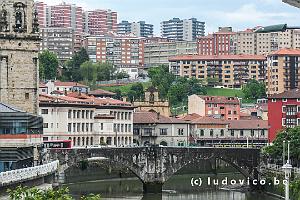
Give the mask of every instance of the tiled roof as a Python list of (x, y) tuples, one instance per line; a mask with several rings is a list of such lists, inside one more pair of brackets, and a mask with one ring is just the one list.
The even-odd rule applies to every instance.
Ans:
[(272, 95), (267, 98), (272, 99), (284, 99), (282, 98), (291, 99), (297, 99), (299, 98), (300, 100), (300, 89), (296, 88), (297, 89), (293, 89), (282, 93)]
[(5, 104), (1, 102), (0, 103), (0, 113), (8, 113), (21, 112), (25, 112), (23, 111), (22, 111), (10, 105)]
[(236, 129), (240, 130), (245, 129), (267, 129), (269, 128), (268, 121), (266, 120), (233, 120), (231, 121), (227, 121), (229, 124), (229, 129)]
[(180, 56), (171, 57), (170, 56), (169, 61), (178, 61), (187, 60), (191, 61), (206, 60), (244, 60), (254, 60), (265, 61), (266, 59), (266, 57), (262, 55), (178, 55)]
[(209, 125), (214, 124), (224, 125), (229, 124), (229, 122), (221, 119), (216, 119), (212, 117), (199, 117), (199, 118), (192, 120), (191, 123), (196, 124), (205, 124)]
[(44, 83), (40, 83), (39, 86), (39, 88), (47, 88), (47, 87)]
[(191, 114), (178, 118), (179, 119), (186, 121), (192, 121), (193, 120), (202, 117), (198, 114), (194, 113), (192, 114)]
[(100, 89), (96, 89), (98, 90), (91, 91), (90, 90), (89, 95), (99, 96), (100, 95), (104, 95), (105, 96), (106, 95), (113, 96), (117, 94), (109, 91), (108, 91)]
[(230, 104), (228, 103), (233, 104), (240, 104), (240, 102), (238, 98), (237, 97), (233, 97), (217, 96), (205, 96), (201, 95), (198, 97), (200, 97), (205, 100), (205, 103), (222, 103), (226, 104), (224, 103)]
[(136, 124), (173, 124), (184, 124), (188, 123), (188, 122), (175, 118), (167, 117), (159, 114), (155, 112), (135, 112), (133, 115), (133, 123)]
[(271, 54), (268, 56), (272, 56), (276, 55), (280, 56), (281, 55), (296, 56), (300, 56), (300, 51), (299, 49), (295, 49), (283, 48), (285, 49), (280, 49), (274, 52), (270, 53)]
[(56, 86), (60, 86), (65, 87), (63, 86), (68, 87), (72, 87), (76, 86), (83, 87), (89, 87), (82, 84), (75, 82), (67, 82), (55, 81), (54, 84)]

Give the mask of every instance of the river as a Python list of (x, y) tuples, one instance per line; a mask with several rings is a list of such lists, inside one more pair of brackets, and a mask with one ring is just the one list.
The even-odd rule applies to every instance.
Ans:
[[(82, 196), (90, 193), (97, 194), (101, 194), (102, 200), (121, 200), (125, 199), (132, 200), (279, 200), (276, 198), (268, 196), (263, 194), (246, 192), (225, 190), (217, 186), (209, 186), (206, 184), (200, 187), (191, 186), (191, 178), (195, 177), (199, 178), (199, 175), (175, 175), (164, 186), (164, 191), (162, 195), (143, 195), (141, 182), (135, 178), (129, 178), (117, 179), (119, 178), (105, 180), (85, 181), (82, 182), (78, 181), (64, 185), (69, 188), (72, 195), (78, 199)], [(219, 175), (213, 177), (221, 180), (229, 175)], [(201, 175), (202, 180), (206, 180), (210, 175)], [(240, 176), (235, 174), (230, 176), (239, 180)]]

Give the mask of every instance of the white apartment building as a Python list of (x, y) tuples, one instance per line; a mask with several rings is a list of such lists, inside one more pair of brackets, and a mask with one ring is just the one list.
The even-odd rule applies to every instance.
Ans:
[(59, 140), (71, 140), (74, 147), (81, 147), (107, 144), (108, 145), (114, 145), (121, 146), (130, 145), (133, 140), (133, 129), (132, 131), (133, 122), (132, 115), (133, 111), (133, 107), (128, 103), (108, 98), (94, 98), (94, 97), (82, 99), (66, 96), (53, 96), (44, 94), (40, 96), (40, 114), (44, 120), (44, 141)]

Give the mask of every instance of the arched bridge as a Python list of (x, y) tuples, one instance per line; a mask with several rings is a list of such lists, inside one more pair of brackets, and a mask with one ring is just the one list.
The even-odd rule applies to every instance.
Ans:
[(145, 193), (161, 192), (163, 184), (175, 173), (182, 168), (190, 164), (196, 164), (204, 160), (219, 159), (224, 161), (231, 165), (244, 175), (246, 177), (252, 179), (257, 179), (260, 154), (259, 149), (239, 148), (197, 148), (189, 147), (185, 148), (175, 147), (138, 147), (136, 148), (102, 148), (80, 149), (51, 150), (50, 155), (52, 159), (58, 159), (61, 165), (65, 166), (64, 169), (88, 158), (99, 157), (104, 157), (110, 160), (112, 166), (118, 166), (125, 167), (132, 171), (143, 183)]

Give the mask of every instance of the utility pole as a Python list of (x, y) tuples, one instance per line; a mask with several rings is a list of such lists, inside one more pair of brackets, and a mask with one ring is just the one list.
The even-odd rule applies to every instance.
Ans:
[[(286, 179), (285, 188), (285, 200), (290, 200), (289, 195), (289, 180), (291, 176), (292, 169), (292, 165), (290, 163), (290, 141), (288, 141), (288, 150), (287, 148), (288, 157), (286, 163), (287, 164), (284, 164), (282, 168), (285, 174), (285, 181)], [(283, 159), (285, 162), (285, 141), (283, 141)]]

